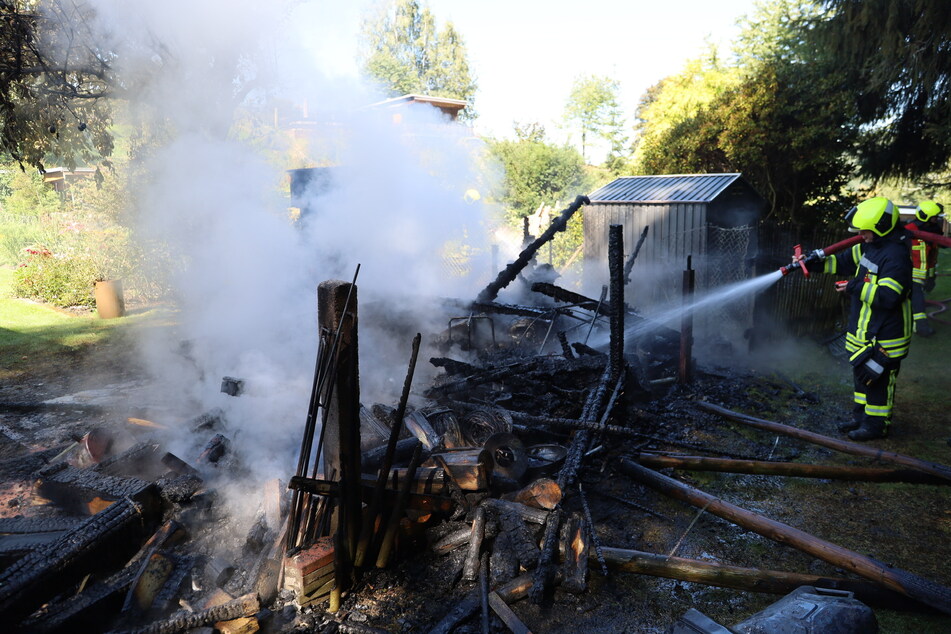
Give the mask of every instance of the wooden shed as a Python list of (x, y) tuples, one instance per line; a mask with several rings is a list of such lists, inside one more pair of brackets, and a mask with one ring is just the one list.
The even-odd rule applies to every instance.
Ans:
[[(625, 258), (630, 256), (644, 228), (649, 227), (647, 236), (631, 272), (630, 283), (625, 290), (628, 303), (638, 308), (676, 306), (681, 301), (683, 272), (689, 255), (696, 273), (696, 289), (699, 293), (751, 277), (753, 273), (753, 259), (757, 252), (756, 225), (767, 209), (767, 202), (737, 173), (713, 174), (641, 176), (621, 177), (590, 194), (591, 205), (584, 209), (584, 257), (585, 287), (590, 293), (607, 282), (606, 266), (609, 225), (623, 225)], [(749, 307), (732, 310), (740, 323), (752, 320), (752, 301)]]

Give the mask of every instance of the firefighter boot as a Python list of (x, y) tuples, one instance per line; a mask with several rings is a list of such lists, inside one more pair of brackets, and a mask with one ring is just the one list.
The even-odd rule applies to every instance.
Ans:
[(837, 428), (839, 432), (843, 434), (847, 434), (851, 432), (860, 428), (862, 423), (860, 421), (852, 420), (853, 421), (842, 422), (838, 424)]
[(849, 432), (848, 436), (851, 440), (858, 441), (863, 441), (887, 437), (887, 421), (884, 417), (870, 416), (866, 416), (860, 427), (853, 431)]
[(918, 319), (914, 321), (914, 330), (916, 335), (923, 337), (930, 337), (934, 335), (935, 331), (928, 322), (926, 318), (924, 319)]

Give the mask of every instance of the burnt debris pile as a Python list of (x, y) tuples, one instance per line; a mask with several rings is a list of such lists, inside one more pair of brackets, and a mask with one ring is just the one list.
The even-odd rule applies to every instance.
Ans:
[[(619, 228), (611, 227), (608, 282), (597, 299), (557, 285), (547, 268), (533, 265), (533, 255), (585, 201), (581, 196), (540, 239), (534, 241), (472, 302), (444, 302), (446, 331), (406, 342), (410, 360), (398, 402), (362, 403), (358, 361), (359, 305), (356, 282), (326, 281), (318, 289), (320, 343), (296, 469), (237, 493), (253, 503), (254, 514), (236, 519), (224, 491), (248, 480), (255, 456), (241, 454), (223, 410), (211, 410), (183, 424), (199, 451), (178, 456), (163, 445), (164, 423), (128, 417), (119, 428), (96, 427), (63, 446), (15, 455), (0, 462), (9, 513), (0, 522), (0, 615), (16, 631), (252, 632), (257, 631), (528, 631), (523, 618), (543, 616), (550, 631), (571, 630), (588, 611), (600, 619), (623, 592), (607, 582), (630, 573), (762, 593), (787, 594), (802, 586), (855, 597), (869, 604), (951, 610), (951, 589), (832, 543), (666, 475), (670, 470), (850, 480), (949, 484), (951, 468), (839, 440), (735, 411), (771, 412), (756, 396), (757, 391), (783, 395), (786, 411), (818, 411), (818, 397), (783, 379), (694, 366), (689, 328), (627, 328), (645, 318), (625, 303), (623, 289), (637, 253), (625, 261)], [(808, 574), (750, 565), (752, 533), (791, 546), (819, 562)], [(721, 518), (744, 530), (715, 536), (723, 559), (678, 556), (702, 514)], [(820, 465), (794, 461), (803, 451), (780, 437), (879, 461), (875, 466)], [(678, 631), (719, 631), (701, 614), (685, 614)], [(422, 348), (437, 377), (425, 386), (413, 381)], [(518, 304), (497, 302), (498, 292), (514, 282), (524, 291)], [(221, 392), (241, 399), (247, 381), (225, 376)], [(637, 614), (624, 600), (613, 613)], [(630, 629), (635, 621), (616, 621), (617, 629)]]

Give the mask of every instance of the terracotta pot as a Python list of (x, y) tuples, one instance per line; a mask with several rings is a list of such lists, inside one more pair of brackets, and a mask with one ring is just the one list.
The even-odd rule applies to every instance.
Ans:
[(122, 289), (122, 285), (120, 280), (108, 280), (95, 283), (94, 296), (99, 317), (103, 319), (109, 319), (123, 316), (125, 313), (124, 301)]

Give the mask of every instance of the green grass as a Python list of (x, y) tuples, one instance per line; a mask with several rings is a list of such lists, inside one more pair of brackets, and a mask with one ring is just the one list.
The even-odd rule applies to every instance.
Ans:
[(13, 270), (0, 266), (0, 380), (7, 379), (34, 368), (47, 368), (68, 359), (74, 354), (92, 347), (115, 343), (121, 339), (131, 325), (146, 319), (147, 313), (108, 320), (99, 319), (94, 311), (83, 314), (72, 314), (40, 304), (12, 297), (10, 291), (13, 281)]

